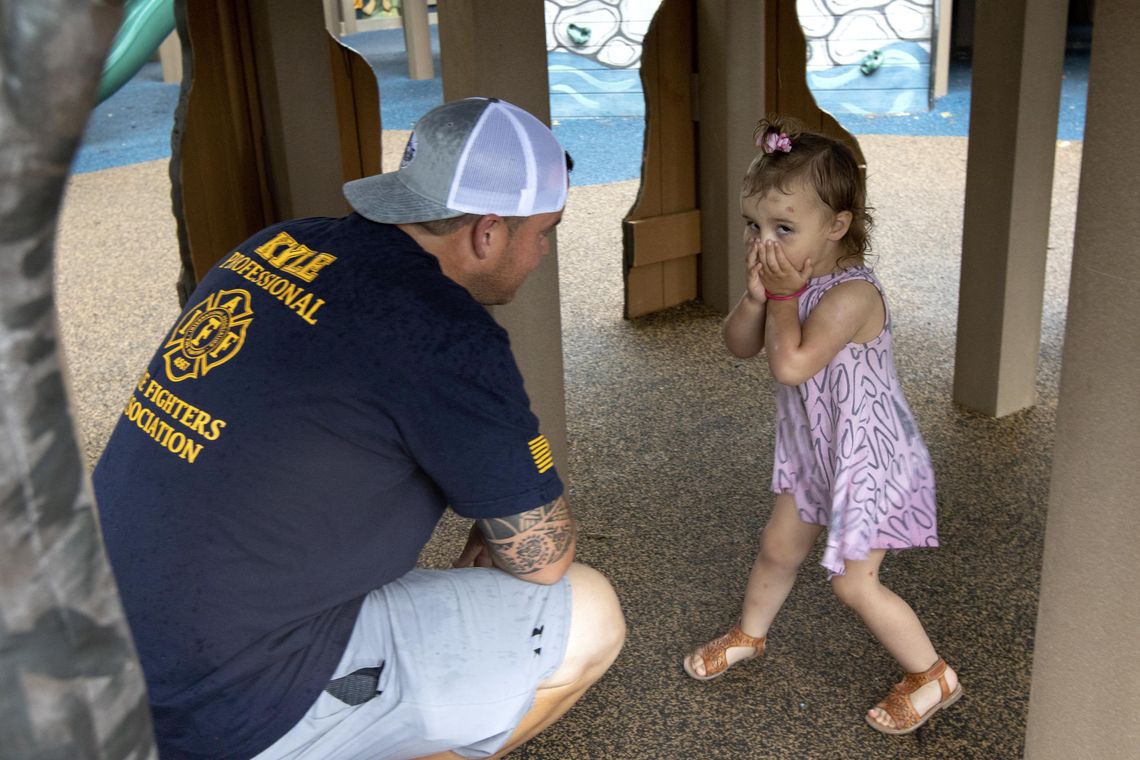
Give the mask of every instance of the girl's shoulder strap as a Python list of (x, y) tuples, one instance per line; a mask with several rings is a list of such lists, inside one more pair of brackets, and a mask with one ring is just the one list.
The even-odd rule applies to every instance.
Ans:
[(833, 275), (831, 280), (827, 282), (823, 292), (841, 283), (859, 280), (865, 280), (874, 286), (879, 293), (884, 305), (885, 319), (886, 324), (890, 326), (891, 320), (890, 308), (883, 285), (873, 271), (864, 265), (856, 265), (845, 269)]
[(875, 285), (877, 289), (882, 290), (881, 284), (877, 277), (872, 270), (864, 265), (856, 265), (842, 270), (836, 277), (836, 283), (860, 279), (868, 281)]
[(865, 280), (871, 283), (885, 297), (883, 286), (873, 272), (863, 265), (857, 265), (839, 271), (829, 275), (822, 276), (818, 280), (820, 294), (839, 284), (855, 280)]

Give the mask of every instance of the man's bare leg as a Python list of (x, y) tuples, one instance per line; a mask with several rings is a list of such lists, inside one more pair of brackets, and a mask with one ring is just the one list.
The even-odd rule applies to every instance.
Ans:
[[(565, 657), (558, 670), (538, 687), (533, 707), (526, 713), (501, 751), (492, 760), (503, 757), (557, 721), (610, 668), (625, 641), (625, 622), (615, 593), (606, 578), (588, 566), (574, 563), (566, 573), (573, 589), (571, 623)], [(425, 757), (419, 760), (462, 760), (461, 756), (450, 751)]]

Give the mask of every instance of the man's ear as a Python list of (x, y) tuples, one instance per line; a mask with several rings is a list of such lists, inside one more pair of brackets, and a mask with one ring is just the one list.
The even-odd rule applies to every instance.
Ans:
[(832, 221), (828, 236), (829, 240), (840, 240), (847, 234), (854, 215), (849, 211), (841, 211), (836, 214)]
[(489, 214), (480, 217), (471, 227), (472, 243), (473, 250), (477, 258), (485, 259), (492, 255), (501, 245), (507, 231), (505, 220), (500, 216), (493, 214)]

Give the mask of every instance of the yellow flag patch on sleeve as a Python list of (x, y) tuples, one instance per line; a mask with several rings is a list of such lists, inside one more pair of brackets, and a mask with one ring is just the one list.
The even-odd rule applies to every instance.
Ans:
[(541, 435), (529, 442), (529, 447), (531, 454), (539, 473), (544, 473), (553, 466), (553, 458), (549, 442), (545, 436)]

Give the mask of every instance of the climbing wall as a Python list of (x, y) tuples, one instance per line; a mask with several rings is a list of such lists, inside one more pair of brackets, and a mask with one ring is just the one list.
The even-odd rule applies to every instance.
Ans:
[(923, 112), (929, 110), (932, 87), (931, 63), (935, 33), (935, 0), (797, 0), (797, 12), (808, 46), (807, 78), (809, 86), (819, 107), (834, 114), (875, 114)]
[(552, 117), (555, 121), (575, 118), (644, 117), (645, 106), (639, 73), (643, 39), (662, 0), (576, 0), (547, 0), (545, 6)]

